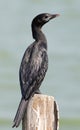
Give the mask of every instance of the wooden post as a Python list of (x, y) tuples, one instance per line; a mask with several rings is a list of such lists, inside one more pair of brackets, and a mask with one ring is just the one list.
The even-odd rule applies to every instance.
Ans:
[(58, 115), (58, 110), (56, 102), (54, 99), (54, 97), (40, 94), (35, 94), (30, 100), (28, 106), (28, 107), (25, 113), (24, 117), (22, 121), (22, 130), (58, 130), (59, 123), (58, 120), (59, 116)]

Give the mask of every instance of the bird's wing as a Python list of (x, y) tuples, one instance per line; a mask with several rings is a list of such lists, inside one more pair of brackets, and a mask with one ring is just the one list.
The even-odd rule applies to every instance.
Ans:
[[(44, 73), (45, 69), (44, 66), (45, 68), (45, 64), (46, 60), (45, 62), (46, 52), (44, 48), (43, 51), (41, 50), (42, 51), (38, 51), (36, 47), (36, 49), (33, 49), (33, 45), (29, 47), (26, 52), (24, 57), (23, 58), (22, 63), (20, 69), (20, 75), (21, 89), (22, 95), (25, 99), (25, 97), (28, 98), (34, 89), (35, 85), (34, 85), (35, 83), (33, 82), (40, 82), (36, 80), (39, 80), (40, 74), (40, 73)], [(42, 83), (42, 79), (44, 78), (44, 75), (43, 75), (41, 80), (40, 80)]]
[(25, 96), (26, 94), (25, 98), (26, 96), (26, 100), (27, 99), (33, 94), (37, 91), (35, 90), (38, 90), (45, 76), (46, 72), (48, 68), (48, 59), (46, 51), (42, 52), (41, 58), (37, 56), (35, 59), (37, 60), (35, 60), (36, 62), (35, 64), (34, 62), (31, 68), (31, 73), (29, 75), (28, 80), (29, 86), (27, 86), (26, 92)]
[(30, 71), (29, 66), (29, 64), (30, 60), (29, 62), (31, 55), (34, 45), (34, 43), (30, 45), (26, 50), (22, 59), (19, 71), (19, 77), (21, 89), (22, 96), (24, 96), (24, 94), (27, 88), (27, 85), (26, 87), (24, 86), (28, 83), (27, 82), (26, 76), (28, 76), (30, 72), (28, 71)]

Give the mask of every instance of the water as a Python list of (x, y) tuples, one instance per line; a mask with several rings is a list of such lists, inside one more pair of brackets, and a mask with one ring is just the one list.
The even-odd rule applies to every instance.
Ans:
[(43, 30), (46, 35), (48, 42), (49, 67), (46, 77), (41, 87), (41, 91), (45, 94), (51, 95), (54, 96), (57, 101), (59, 105), (60, 111), (60, 129), (63, 130), (63, 129), (67, 130), (79, 130), (80, 128), (80, 100), (79, 102), (80, 96), (80, 42), (80, 6), (79, 8), (80, 1), (78, 0), (65, 0), (60, 1), (56, 0), (57, 1), (39, 0), (27, 0), (21, 1), (23, 0), (17, 0), (12, 1), (8, 0), (6, 1), (2, 1), (0, 0), (0, 60), (0, 114), (0, 129), (3, 130), (11, 130), (12, 122), (13, 119), (16, 112), (17, 107), (21, 97), (20, 93), (18, 75), (19, 66), (24, 52), (26, 47), (31, 43), (33, 42), (30, 25), (31, 23), (32, 18), (37, 14), (44, 12), (56, 13), (60, 13), (62, 15), (61, 16), (55, 19), (46, 25), (44, 26)]

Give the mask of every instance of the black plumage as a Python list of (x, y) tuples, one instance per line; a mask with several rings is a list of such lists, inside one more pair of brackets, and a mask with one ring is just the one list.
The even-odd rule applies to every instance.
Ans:
[(19, 127), (17, 126), (21, 123), (20, 122), (24, 115), (26, 107), (27, 107), (27, 103), (30, 97), (35, 93), (40, 93), (40, 92), (39, 88), (45, 76), (46, 72), (48, 68), (48, 64), (47, 47), (47, 41), (45, 36), (41, 30), (42, 26), (46, 23), (53, 18), (54, 18), (59, 15), (57, 14), (55, 14), (51, 15), (53, 14), (43, 13), (45, 14), (41, 14), (35, 17), (32, 22), (32, 33), (33, 37), (35, 40), (26, 50), (22, 59), (22, 60), (19, 72), (20, 84), (21, 88), (22, 98), (17, 111), (14, 121), (13, 127)]

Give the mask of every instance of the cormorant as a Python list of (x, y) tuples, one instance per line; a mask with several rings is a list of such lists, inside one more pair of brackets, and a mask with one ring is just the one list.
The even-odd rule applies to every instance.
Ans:
[(18, 127), (22, 118), (23, 118), (27, 105), (29, 98), (35, 93), (40, 93), (39, 88), (45, 76), (46, 72), (48, 68), (48, 64), (47, 47), (47, 41), (45, 36), (41, 30), (42, 26), (52, 19), (56, 17), (56, 16), (60, 16), (58, 14), (54, 14), (42, 13), (44, 14), (40, 14), (33, 19), (32, 24), (32, 33), (33, 37), (35, 40), (26, 50), (22, 59), (22, 61), (20, 67), (19, 74), (20, 84), (22, 96), (17, 112), (15, 118), (14, 117), (14, 122), (13, 127)]

